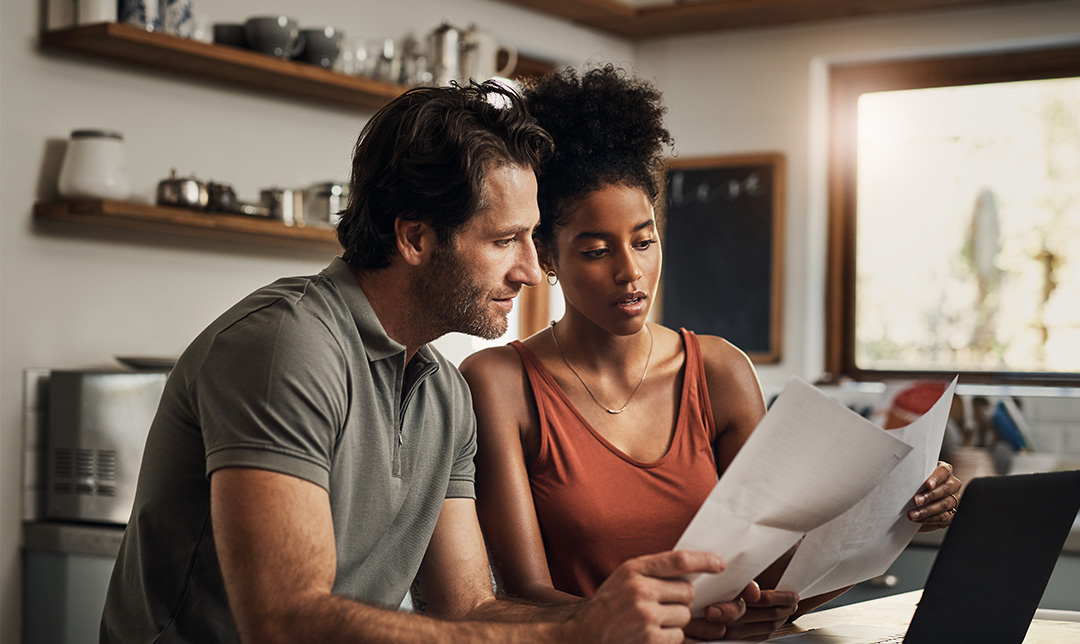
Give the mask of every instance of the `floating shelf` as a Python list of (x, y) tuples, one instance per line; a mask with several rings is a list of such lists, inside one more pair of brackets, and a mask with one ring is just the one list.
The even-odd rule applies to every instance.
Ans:
[(45, 32), (40, 35), (40, 43), (44, 48), (81, 52), (149, 67), (206, 78), (231, 85), (245, 87), (294, 98), (305, 98), (347, 107), (376, 110), (405, 91), (406, 87), (365, 77), (344, 74), (306, 63), (279, 59), (269, 55), (225, 45), (215, 45), (158, 32), (152, 32), (127, 24), (109, 22)]
[(280, 221), (248, 216), (195, 211), (181, 208), (156, 206), (140, 203), (105, 199), (101, 200), (70, 200), (35, 203), (34, 219), (64, 222), (74, 222), (98, 226), (148, 231), (192, 237), (222, 239), (242, 242), (340, 251), (335, 231), (327, 228), (287, 226)]

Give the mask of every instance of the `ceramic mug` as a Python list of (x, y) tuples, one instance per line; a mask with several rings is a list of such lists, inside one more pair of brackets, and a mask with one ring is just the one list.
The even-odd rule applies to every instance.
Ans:
[[(508, 77), (517, 65), (518, 57), (517, 51), (514, 47), (499, 42), (493, 33), (473, 26), (463, 36), (461, 71), (463, 80), (473, 79), (479, 83), (494, 77)], [(501, 67), (498, 66), (498, 58), (504, 52), (507, 58), (506, 64)]]
[(149, 31), (156, 31), (161, 30), (163, 25), (159, 0), (119, 0), (119, 21), (141, 27)]
[(160, 0), (160, 13), (162, 17), (162, 27), (165, 32), (185, 38), (190, 38), (194, 29), (195, 22), (192, 10), (192, 0)]
[(304, 42), (304, 47), (297, 58), (325, 68), (332, 68), (341, 53), (344, 35), (340, 30), (327, 26), (326, 28), (301, 29), (301, 37)]
[(216, 44), (227, 45), (235, 47), (243, 48), (247, 47), (245, 36), (245, 25), (238, 23), (215, 23), (213, 26), (213, 42)]
[(284, 15), (272, 16), (252, 17), (245, 22), (244, 36), (248, 48), (275, 56), (279, 58), (288, 59), (296, 57), (303, 49), (305, 44), (297, 21)]

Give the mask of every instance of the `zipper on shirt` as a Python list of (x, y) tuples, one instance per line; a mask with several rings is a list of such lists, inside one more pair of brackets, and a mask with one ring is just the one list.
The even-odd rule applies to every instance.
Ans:
[(392, 475), (396, 478), (400, 478), (402, 474), (402, 465), (401, 461), (402, 455), (404, 422), (406, 411), (411, 400), (423, 381), (428, 376), (438, 370), (438, 362), (427, 363), (412, 383), (399, 408), (396, 431), (396, 439), (393, 446), (392, 465)]

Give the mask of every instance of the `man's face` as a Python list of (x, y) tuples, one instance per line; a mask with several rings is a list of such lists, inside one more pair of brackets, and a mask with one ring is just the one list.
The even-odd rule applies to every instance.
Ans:
[(507, 316), (512, 309), (513, 299), (524, 285), (536, 285), (541, 276), (531, 235), (540, 218), (536, 200), (536, 181), (532, 170), (515, 166), (500, 166), (489, 171), (485, 185), (485, 208), (476, 214), (457, 232), (449, 243), (438, 246), (419, 277), (416, 287), (421, 296), (429, 323), (442, 333), (459, 332), (490, 339), (498, 338), (507, 331)]

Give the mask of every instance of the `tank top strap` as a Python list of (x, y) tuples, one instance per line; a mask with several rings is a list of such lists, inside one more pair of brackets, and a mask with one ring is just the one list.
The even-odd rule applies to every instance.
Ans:
[(683, 386), (692, 386), (698, 397), (698, 404), (710, 443), (716, 440), (717, 433), (709, 395), (703, 356), (698, 338), (694, 332), (681, 327), (679, 331), (683, 338), (686, 354), (686, 363), (684, 377), (689, 381), (693, 378), (693, 382), (688, 382)]
[(538, 451), (533, 466), (546, 461), (549, 457), (552, 449), (550, 432), (552, 428), (552, 412), (558, 417), (560, 406), (553, 404), (553, 399), (557, 399), (558, 384), (550, 373), (532, 350), (519, 340), (514, 340), (508, 344), (517, 351), (522, 362), (533, 396), (538, 417)]
[[(519, 340), (514, 340), (508, 344), (515, 349), (521, 359), (533, 393), (538, 402), (545, 393), (558, 385), (533, 351)], [(542, 415), (543, 411), (543, 405), (538, 405)]]

